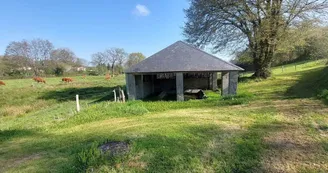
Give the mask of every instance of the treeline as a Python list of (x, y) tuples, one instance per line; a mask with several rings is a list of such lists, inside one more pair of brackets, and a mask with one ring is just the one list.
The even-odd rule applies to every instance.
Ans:
[(142, 53), (136, 52), (138, 53), (132, 53), (128, 54), (124, 49), (120, 48), (110, 48), (100, 52), (98, 52), (92, 55), (92, 61), (91, 63), (95, 66), (92, 74), (94, 75), (98, 75), (106, 73), (110, 73), (111, 75), (115, 75), (120, 74), (124, 72), (124, 69), (128, 68), (136, 64), (145, 59), (145, 57)]
[(34, 39), (29, 41), (30, 40), (14, 41), (9, 43), (5, 51), (4, 56), (0, 56), (0, 77), (15, 78), (19, 78), (35, 76), (47, 76), (54, 75), (59, 76), (65, 73), (81, 73), (85, 70), (84, 67), (87, 63), (86, 60), (77, 57), (73, 51), (68, 48), (55, 48), (53, 44), (49, 40), (41, 39)]
[(85, 60), (76, 56), (74, 52), (68, 48), (55, 48), (53, 44), (49, 40), (41, 39), (14, 41), (9, 43), (5, 51), (4, 56), (0, 56), (0, 78), (20, 78), (36, 76), (51, 76), (74, 75), (88, 74), (89, 75), (102, 75), (109, 74), (114, 75), (123, 73), (124, 69), (128, 68), (146, 58), (142, 53), (134, 53), (128, 54), (123, 48), (113, 48), (107, 49), (102, 52), (97, 52), (91, 56), (92, 59), (91, 64), (94, 66), (88, 67), (88, 62)]
[[(303, 23), (303, 24), (288, 31), (289, 33), (286, 37), (282, 39), (274, 55), (272, 66), (277, 66), (286, 64), (291, 63), (304, 61), (309, 60), (316, 60), (326, 58), (328, 58), (328, 27), (318, 26), (314, 26), (308, 23)], [(251, 53), (248, 48), (243, 51), (237, 52), (232, 62), (248, 71), (253, 71), (254, 69), (253, 61)]]

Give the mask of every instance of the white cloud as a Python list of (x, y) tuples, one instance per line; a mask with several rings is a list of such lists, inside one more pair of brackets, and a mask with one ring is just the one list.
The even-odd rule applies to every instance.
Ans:
[(137, 4), (133, 12), (133, 14), (137, 15), (138, 16), (148, 16), (150, 14), (150, 10), (144, 5)]

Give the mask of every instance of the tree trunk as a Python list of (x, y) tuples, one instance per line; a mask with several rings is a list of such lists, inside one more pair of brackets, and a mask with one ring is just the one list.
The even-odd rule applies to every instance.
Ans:
[(254, 59), (254, 61), (253, 62), (255, 71), (253, 75), (252, 76), (256, 78), (263, 78), (265, 79), (271, 76), (271, 70), (270, 72), (271, 63), (261, 63), (259, 59)]
[(112, 63), (111, 68), (112, 73), (111, 71), (112, 75), (111, 73), (112, 77), (114, 77), (114, 65), (116, 64)]
[(34, 74), (34, 76), (38, 76), (38, 70), (34, 68), (33, 70)]
[(260, 44), (256, 46), (253, 52), (253, 63), (255, 72), (252, 76), (256, 78), (263, 78), (265, 79), (271, 76), (271, 70), (270, 72), (271, 65), (273, 58), (273, 54), (275, 46), (276, 45), (271, 45), (266, 41), (262, 42), (260, 42)]

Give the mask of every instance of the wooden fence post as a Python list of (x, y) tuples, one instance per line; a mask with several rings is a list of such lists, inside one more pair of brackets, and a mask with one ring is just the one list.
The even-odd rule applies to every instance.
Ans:
[(120, 91), (122, 98), (122, 102), (125, 103), (125, 98), (124, 89), (123, 91), (120, 87)]
[(117, 100), (116, 96), (116, 92), (114, 88), (113, 92), (114, 94), (114, 102), (118, 101)]
[(80, 112), (80, 108), (79, 99), (79, 95), (77, 93), (76, 98), (76, 104), (77, 112)]
[(121, 88), (120, 87), (118, 88), (119, 92), (119, 103), (121, 101), (122, 97)]

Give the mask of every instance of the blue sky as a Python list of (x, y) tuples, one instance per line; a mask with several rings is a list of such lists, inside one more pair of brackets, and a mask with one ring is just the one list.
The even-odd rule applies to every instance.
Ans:
[(189, 4), (187, 0), (88, 0), (29, 0), (11, 0), (1, 2), (0, 19), (0, 54), (4, 54), (5, 49), (9, 42), (25, 39), (30, 40), (34, 38), (41, 38), (50, 40), (57, 48), (62, 47), (67, 47), (73, 50), (78, 57), (90, 60), (92, 54), (106, 49), (112, 47), (124, 48), (128, 53), (135, 52), (141, 52), (147, 56), (151, 55), (171, 44), (178, 40), (183, 40), (182, 29), (185, 19), (183, 9), (187, 8)]

